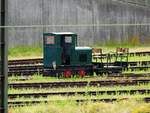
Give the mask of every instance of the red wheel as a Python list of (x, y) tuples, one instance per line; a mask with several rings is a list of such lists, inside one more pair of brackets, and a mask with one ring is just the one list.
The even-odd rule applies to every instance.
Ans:
[(83, 70), (79, 70), (79, 75), (80, 77), (84, 77), (86, 74), (87, 73)]
[(70, 70), (65, 70), (64, 73), (64, 77), (67, 78), (71, 77), (72, 74)]

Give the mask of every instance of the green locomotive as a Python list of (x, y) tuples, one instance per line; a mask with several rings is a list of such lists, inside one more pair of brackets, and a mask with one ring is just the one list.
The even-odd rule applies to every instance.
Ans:
[(92, 48), (88, 47), (78, 47), (77, 44), (77, 34), (70, 32), (53, 32), (51, 33), (45, 33), (43, 34), (44, 42), (44, 68), (49, 70), (47, 74), (48, 75), (54, 76), (58, 75), (62, 75), (65, 77), (70, 77), (73, 75), (78, 75), (84, 77), (82, 76), (89, 75), (93, 75), (93, 71), (92, 56)]

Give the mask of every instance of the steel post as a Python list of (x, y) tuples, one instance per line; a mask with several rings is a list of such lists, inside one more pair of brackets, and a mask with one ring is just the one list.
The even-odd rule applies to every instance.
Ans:
[(7, 24), (7, 2), (8, 4), (7, 0), (1, 0), (1, 23), (0, 36), (1, 42), (0, 41), (1, 50), (1, 73), (0, 75), (1, 83), (0, 87), (1, 85), (0, 91), (1, 89), (1, 100), (0, 113), (8, 113), (7, 100), (8, 100), (7, 93), (7, 89), (8, 89), (7, 87), (8, 83), (7, 79), (8, 79), (7, 73), (8, 73), (7, 71), (8, 67), (7, 69), (8, 65), (7, 65), (8, 63), (7, 58), (8, 42), (6, 34), (7, 34), (6, 31), (7, 31), (4, 26), (8, 25)]

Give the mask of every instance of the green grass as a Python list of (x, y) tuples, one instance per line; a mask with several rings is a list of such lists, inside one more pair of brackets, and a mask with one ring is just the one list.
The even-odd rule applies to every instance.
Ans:
[(27, 46), (17, 46), (19, 47), (11, 48), (8, 50), (8, 55), (9, 59), (25, 58), (27, 58), (32, 57), (30, 58), (35, 57), (42, 57), (43, 52), (42, 47), (36, 46), (32, 47), (32, 46), (25, 47)]

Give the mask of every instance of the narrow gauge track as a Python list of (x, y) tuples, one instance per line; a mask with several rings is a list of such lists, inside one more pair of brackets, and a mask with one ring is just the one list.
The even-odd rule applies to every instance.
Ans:
[[(43, 75), (44, 72), (45, 75), (49, 75), (49, 70), (45, 70), (45, 71), (42, 69), (33, 69), (29, 70), (23, 69), (25, 70), (14, 70), (8, 71), (8, 76), (14, 76), (12, 75), (17, 76), (31, 76), (36, 74)], [(141, 73), (141, 74), (128, 73), (122, 74), (124, 73), (113, 73), (115, 74), (111, 73), (109, 74), (108, 75), (108, 76), (113, 77), (136, 77), (134, 78), (139, 77), (145, 77), (145, 76), (149, 77), (150, 75), (150, 73)], [(143, 70), (144, 68), (145, 72), (147, 72), (145, 71), (149, 68), (145, 67), (141, 67), (139, 68), (133, 67), (131, 71), (138, 70)]]
[(38, 64), (43, 63), (43, 59), (41, 58), (38, 58), (34, 59), (28, 59), (14, 60), (10, 60), (8, 61), (8, 65), (21, 65), (24, 64), (22, 65), (34, 64)]
[[(41, 74), (45, 73), (43, 74), (48, 75), (49, 71), (48, 69), (46, 70), (45, 71), (42, 65), (36, 65), (34, 66), (21, 66), (13, 67), (9, 68), (8, 73), (9, 76), (16, 75), (20, 76), (21, 75), (28, 76), (36, 74)], [(130, 69), (131, 71), (142, 70), (147, 71), (150, 67), (150, 66), (132, 66), (125, 69), (126, 70)]]
[[(8, 64), (9, 71), (22, 70), (32, 70), (39, 69), (43, 69), (43, 59), (25, 59), (27, 60), (22, 60), (10, 61), (9, 66)], [(150, 61), (135, 61), (131, 62), (128, 62), (129, 68), (147, 68), (145, 67), (149, 68), (150, 62)], [(110, 66), (114, 65), (113, 61), (112, 63), (103, 63), (104, 66)], [(19, 65), (14, 65), (17, 64)]]
[[(9, 61), (8, 71), (8, 75), (10, 76), (15, 75), (23, 75), (27, 76), (37, 74), (37, 73), (39, 74), (43, 74), (43, 73), (47, 75), (49, 70), (44, 71), (43, 64), (43, 59), (39, 58), (37, 59), (31, 59), (17, 60), (13, 60)], [(127, 68), (123, 68), (124, 70), (128, 70), (130, 69), (132, 71), (138, 70), (142, 70), (147, 71), (150, 67), (150, 61), (136, 61), (138, 62), (134, 61), (136, 62), (128, 62), (128, 66), (129, 65)], [(104, 63), (102, 64), (106, 67), (104, 68), (107, 68), (107, 66), (111, 66), (115, 64), (113, 63)]]
[[(35, 59), (30, 59), (16, 60), (10, 60), (8, 63), (9, 67), (12, 67), (14, 65), (20, 65), (18, 66), (23, 65), (31, 65), (35, 64), (33, 65), (38, 64), (43, 64), (43, 59), (42, 58), (39, 58)], [(150, 63), (150, 61), (131, 61), (127, 63), (131, 66), (136, 66), (141, 65), (142, 66), (149, 65)], [(112, 63), (108, 63), (109, 66), (110, 64), (110, 66), (114, 64)], [(105, 65), (107, 65), (107, 63), (102, 63)]]
[[(26, 106), (33, 104), (46, 103), (52, 102), (55, 101), (60, 101), (58, 102), (63, 101), (65, 100), (34, 100), (32, 101), (8, 101), (8, 106), (11, 107)], [(106, 98), (102, 99), (77, 99), (72, 101), (76, 101), (77, 103), (81, 103), (90, 101), (91, 103), (91, 101), (94, 102), (111, 102), (118, 101), (127, 100), (130, 98)], [(146, 97), (144, 98), (140, 98), (136, 99), (141, 101), (142, 100), (146, 102), (150, 102), (150, 97)]]
[(83, 96), (88, 95), (93, 95), (91, 96), (102, 95), (106, 94), (109, 95), (113, 95), (120, 94), (118, 95), (124, 94), (128, 94), (133, 95), (137, 93), (140, 94), (150, 94), (150, 89), (142, 89), (138, 90), (116, 90), (104, 91), (106, 90), (102, 91), (78, 91), (62, 92), (55, 92), (39, 93), (26, 93), (12, 94), (8, 94), (8, 96), (11, 100), (12, 99), (19, 97), (29, 98), (33, 97), (36, 98), (43, 97), (47, 97), (53, 95), (69, 96), (80, 95), (85, 95)]
[(43, 69), (43, 65), (25, 65), (27, 66), (21, 65), (23, 66), (18, 66), (8, 67), (9, 69), (9, 71), (13, 71), (22, 70), (30, 70)]
[(16, 78), (8, 79), (9, 83), (11, 81), (19, 81), (19, 82), (23, 81), (32, 80), (32, 78), (30, 77), (26, 77), (24, 78)]
[[(37, 65), (33, 66), (19, 66), (13, 67), (9, 67), (9, 72), (20, 71), (29, 71), (32, 70), (30, 71), (34, 70), (32, 71), (37, 70), (43, 70), (43, 68), (44, 70), (43, 65)], [(133, 70), (136, 69), (146, 69), (150, 68), (150, 66), (131, 66), (126, 69), (129, 69)], [(110, 66), (110, 65), (109, 64), (109, 66)]]
[(19, 76), (29, 76), (37, 74), (43, 74), (43, 70), (36, 69), (34, 70), (21, 70), (15, 71), (17, 70), (13, 71), (8, 71), (8, 76), (14, 76), (12, 75)]
[(43, 82), (39, 83), (10, 83), (9, 86), (11, 88), (18, 88), (16, 89), (21, 88), (47, 88), (52, 87), (50, 88), (66, 87), (78, 87), (93, 86), (99, 86), (99, 87), (103, 86), (107, 86), (122, 85), (124, 86), (129, 85), (135, 85), (142, 84), (146, 84), (150, 83), (150, 79), (145, 80), (141, 79), (143, 80), (139, 80), (133, 79), (135, 80), (121, 80), (123, 81), (115, 80), (108, 80), (92, 81), (89, 82), (87, 81), (70, 82), (53, 82), (41, 83)]
[[(106, 77), (108, 79), (114, 79), (114, 77), (118, 79), (121, 78), (126, 79), (130, 79), (128, 80), (133, 79), (139, 79), (144, 78), (145, 79), (149, 79), (150, 75), (150, 73), (144, 74), (137, 74), (130, 73), (126, 74), (116, 74), (104, 75), (101, 77)], [(19, 82), (24, 81), (33, 80), (32, 76), (23, 76), (25, 77), (15, 78), (11, 78), (8, 80), (12, 82), (21, 81)], [(91, 78), (95, 78), (92, 76), (85, 76), (84, 78), (90, 79)]]
[(150, 77), (150, 73), (142, 73), (138, 74), (132, 73), (124, 73), (120, 74), (111, 74), (107, 76), (110, 77), (116, 77), (120, 78), (118, 77), (123, 78), (123, 77), (126, 78), (135, 78), (135, 79), (139, 78)]
[[(13, 70), (18, 70), (31, 69), (43, 69), (43, 67), (44, 67), (42, 63), (40, 64), (35, 65), (36, 63), (33, 65), (28, 64), (30, 65), (24, 65), (24, 64), (16, 66), (17, 65), (9, 65), (8, 67), (10, 71)], [(135, 61), (133, 62), (128, 62), (129, 68), (132, 67), (130, 68), (134, 67), (139, 66), (137, 67), (142, 67), (147, 66), (147, 68), (150, 64), (150, 61)], [(104, 66), (112, 66), (115, 64), (113, 63), (103, 63)]]

